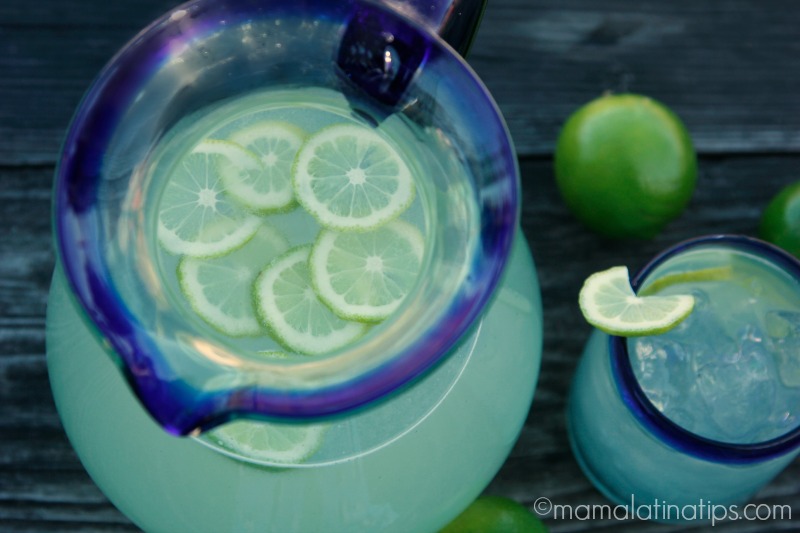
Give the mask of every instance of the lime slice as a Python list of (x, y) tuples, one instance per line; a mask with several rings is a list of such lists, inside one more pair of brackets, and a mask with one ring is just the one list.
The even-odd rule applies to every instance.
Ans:
[(631, 287), (627, 267), (621, 266), (596, 273), (588, 277), (580, 291), (579, 300), (580, 309), (588, 322), (606, 333), (622, 336), (632, 336), (653, 335), (663, 333), (673, 328), (690, 314), (694, 305), (694, 298), (690, 295), (650, 296), (637, 296)]
[(257, 335), (263, 331), (256, 316), (252, 299), (252, 286), (257, 276), (270, 262), (289, 248), (287, 240), (270, 226), (264, 224), (246, 244), (232, 252), (215, 258), (204, 258), (184, 257), (178, 265), (178, 276), (181, 290), (196, 313), (208, 323), (220, 331), (231, 336), (242, 336)]
[(311, 246), (307, 245), (292, 249), (274, 261), (256, 280), (254, 289), (256, 305), (259, 316), (278, 342), (290, 349), (305, 354), (321, 354), (338, 349), (356, 340), (366, 332), (366, 325), (358, 323), (346, 321), (336, 316), (317, 296), (311, 285), (308, 263)]
[(367, 230), (375, 228), (397, 216), (411, 204), (415, 193), (414, 181), (409, 168), (396, 150), (374, 130), (353, 124), (340, 124), (320, 130), (308, 139), (301, 148), (294, 165), (292, 181), (297, 201), (324, 226), (335, 230)]
[(171, 253), (202, 257), (208, 257), (222, 254), (240, 246), (254, 235), (259, 226), (259, 219), (245, 211), (225, 194), (225, 186), (220, 179), (218, 168), (222, 166), (238, 168), (251, 171), (263, 168), (257, 157), (234, 143), (210, 140), (203, 140), (182, 159), (169, 177), (160, 201), (157, 233), (161, 245)]
[(256, 352), (259, 354), (268, 358), (275, 359), (289, 359), (291, 358), (290, 354), (280, 350), (264, 350)]
[(711, 267), (686, 271), (669, 273), (656, 279), (651, 283), (642, 288), (639, 292), (640, 297), (658, 293), (670, 286), (683, 283), (695, 283), (707, 281), (717, 281), (732, 280), (734, 272), (732, 265), (723, 265), (725, 266)]
[(303, 425), (270, 423), (245, 420), (233, 420), (208, 432), (202, 437), (215, 444), (233, 456), (239, 456), (245, 459), (273, 463), (286, 464), (301, 463), (319, 449), (324, 431), (324, 425)]
[(424, 249), (424, 238), (415, 226), (400, 220), (395, 220), (375, 230), (368, 232), (340, 232), (329, 230), (322, 230), (313, 247), (309, 261), (312, 282), (319, 298), (339, 316), (346, 319), (371, 322), (383, 320), (396, 310), (413, 286), (420, 271)]
[[(326, 424), (286, 424), (244, 420), (239, 419), (229, 422), (202, 435), (201, 440), (214, 445), (233, 457), (251, 461), (282, 464), (297, 464), (303, 462), (320, 448)], [(269, 350), (258, 352), (266, 358), (285, 359), (290, 356), (282, 351)]]
[(240, 145), (258, 157), (263, 167), (258, 168), (245, 168), (235, 165), (220, 165), (220, 172), (229, 194), (248, 208), (262, 212), (284, 210), (294, 205), (294, 196), (291, 184), (291, 170), (296, 154), (302, 143), (305, 135), (299, 128), (280, 122), (269, 121), (256, 123), (231, 135), (229, 140)]

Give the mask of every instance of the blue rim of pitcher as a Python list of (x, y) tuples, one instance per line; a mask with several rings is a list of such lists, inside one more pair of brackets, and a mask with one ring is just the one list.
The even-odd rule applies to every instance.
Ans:
[[(173, 13), (190, 5), (208, 7), (212, 0), (197, 0), (178, 7), (147, 26), (112, 58), (90, 87), (76, 111), (64, 141), (54, 187), (54, 229), (58, 254), (70, 287), (96, 329), (116, 354), (115, 359), (132, 389), (153, 417), (167, 430), (178, 435), (209, 428), (246, 412), (274, 418), (318, 418), (360, 407), (402, 387), (434, 366), (473, 325), (490, 299), (506, 265), (518, 223), (519, 209), (519, 177), (515, 153), (505, 122), (487, 90), (466, 62), (429, 30), (369, 0), (346, 0), (331, 8), (322, 0), (302, 3), (322, 6), (333, 20), (343, 25), (356, 8), (373, 10), (401, 21), (408, 31), (425, 39), (432, 57), (444, 57), (463, 78), (472, 82), (475, 90), (463, 91), (462, 98), (483, 110), (481, 136), (494, 135), (490, 142), (501, 147), (502, 202), (493, 196), (481, 203), (481, 237), (472, 266), (472, 286), (448, 312), (404, 353), (362, 376), (320, 391), (276, 391), (268, 389), (227, 390), (219, 394), (202, 393), (179, 379), (158, 377), (164, 370), (150, 354), (156, 352), (154, 340), (124, 303), (113, 285), (102, 252), (102, 225), (96, 209), (98, 187), (102, 178), (103, 154), (116, 125), (140, 82), (150, 77), (169, 56), (170, 45), (182, 38), (184, 43), (213, 28), (199, 26), (182, 37), (157, 33)], [(251, 0), (231, 0), (234, 5), (255, 5)], [(282, 2), (290, 10), (299, 3)], [(297, 397), (302, 397), (304, 407), (298, 408)], [(125, 71), (116, 67), (124, 61)]]
[[(672, 447), (699, 458), (716, 462), (736, 464), (745, 464), (763, 461), (780, 456), (797, 449), (800, 444), (800, 426), (770, 440), (755, 443), (741, 444), (718, 441), (700, 436), (683, 428), (668, 418), (654, 406), (640, 386), (632, 368), (625, 337), (609, 336), (609, 345), (612, 369), (618, 389), (625, 403), (634, 415), (646, 428)], [(718, 234), (698, 237), (681, 242), (660, 253), (642, 268), (631, 280), (632, 287), (636, 292), (652, 272), (665, 261), (690, 249), (710, 245), (720, 245), (749, 251), (767, 259), (800, 282), (800, 261), (785, 251), (771, 244), (752, 237), (730, 234)]]

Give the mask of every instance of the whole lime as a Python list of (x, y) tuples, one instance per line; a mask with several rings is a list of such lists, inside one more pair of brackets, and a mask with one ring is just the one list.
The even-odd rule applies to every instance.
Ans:
[(546, 533), (547, 529), (542, 522), (525, 507), (511, 499), (498, 496), (482, 496), (477, 499), (464, 511), (443, 529), (439, 533)]
[(694, 191), (697, 177), (697, 159), (688, 131), (678, 116), (662, 104), (648, 97), (635, 94), (608, 95), (600, 97), (581, 107), (568, 118), (559, 135), (555, 155), (555, 172), (558, 185), (565, 202), (578, 219), (595, 232), (611, 238), (653, 238), (668, 223), (684, 211)]
[(759, 237), (776, 245), (800, 258), (800, 180), (783, 188), (770, 202), (765, 209), (762, 215), (759, 228)]

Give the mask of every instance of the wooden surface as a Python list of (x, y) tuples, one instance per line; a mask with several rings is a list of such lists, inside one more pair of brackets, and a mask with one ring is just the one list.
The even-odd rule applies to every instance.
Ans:
[[(569, 451), (563, 417), (567, 388), (589, 328), (580, 317), (575, 300), (582, 280), (591, 272), (620, 263), (635, 268), (662, 248), (687, 237), (715, 232), (755, 234), (758, 217), (766, 202), (780, 187), (800, 178), (800, 10), (795, 2), (767, 0), (603, 0), (491, 0), (469, 61), (490, 89), (506, 117), (519, 152), (524, 192), (522, 224), (538, 265), (545, 310), (545, 340), (540, 382), (528, 421), (512, 454), (486, 492), (510, 496), (530, 506), (541, 496), (559, 504), (586, 505), (607, 503), (580, 472)], [(56, 415), (47, 379), (44, 350), (44, 313), (53, 257), (50, 241), (50, 186), (60, 142), (73, 110), (93, 77), (113, 53), (149, 21), (175, 4), (168, 0), (3, 0), (0, 4), (0, 352), (0, 531), (123, 531), (136, 530), (97, 490), (72, 452)], [(701, 156), (698, 189), (686, 213), (657, 238), (647, 242), (613, 242), (597, 238), (578, 224), (562, 204), (553, 181), (551, 154), (560, 125), (573, 109), (607, 90), (645, 93), (666, 103), (685, 120)], [(638, 521), (545, 520), (551, 531), (751, 531), (800, 529), (794, 521), (730, 522), (715, 525), (668, 526)], [(757, 503), (787, 504), (800, 521), (800, 465), (796, 462), (759, 494)]]

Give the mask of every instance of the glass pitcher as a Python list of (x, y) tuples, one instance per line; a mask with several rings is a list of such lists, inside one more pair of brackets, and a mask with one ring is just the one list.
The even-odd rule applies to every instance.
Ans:
[[(479, 79), (437, 32), (465, 53), (483, 7), (454, 2), (200, 0), (180, 6), (150, 25), (113, 58), (84, 97), (67, 134), (54, 188), (55, 236), (58, 258), (48, 305), (47, 328), (48, 367), (56, 404), (70, 441), (93, 480), (120, 510), (146, 531), (434, 531), (446, 524), (483, 490), (506, 458), (527, 415), (537, 378), (541, 354), (541, 304), (534, 264), (518, 226), (519, 179), (513, 147), (502, 117)], [(185, 148), (198, 143), (198, 131), (211, 120), (229, 124), (257, 107), (260, 114), (286, 109), (318, 112), (389, 135), (417, 176), (414, 223), (425, 238), (420, 271), (398, 310), (351, 343), (314, 356), (273, 355), (281, 345), (265, 333), (245, 338), (227, 336), (192, 313), (174, 279), (181, 258), (164, 252), (158, 238), (157, 206), (166, 188), (163, 169), (175, 169)], [(302, 208), (261, 217), (277, 227), (289, 247), (314, 239), (301, 229)]]

